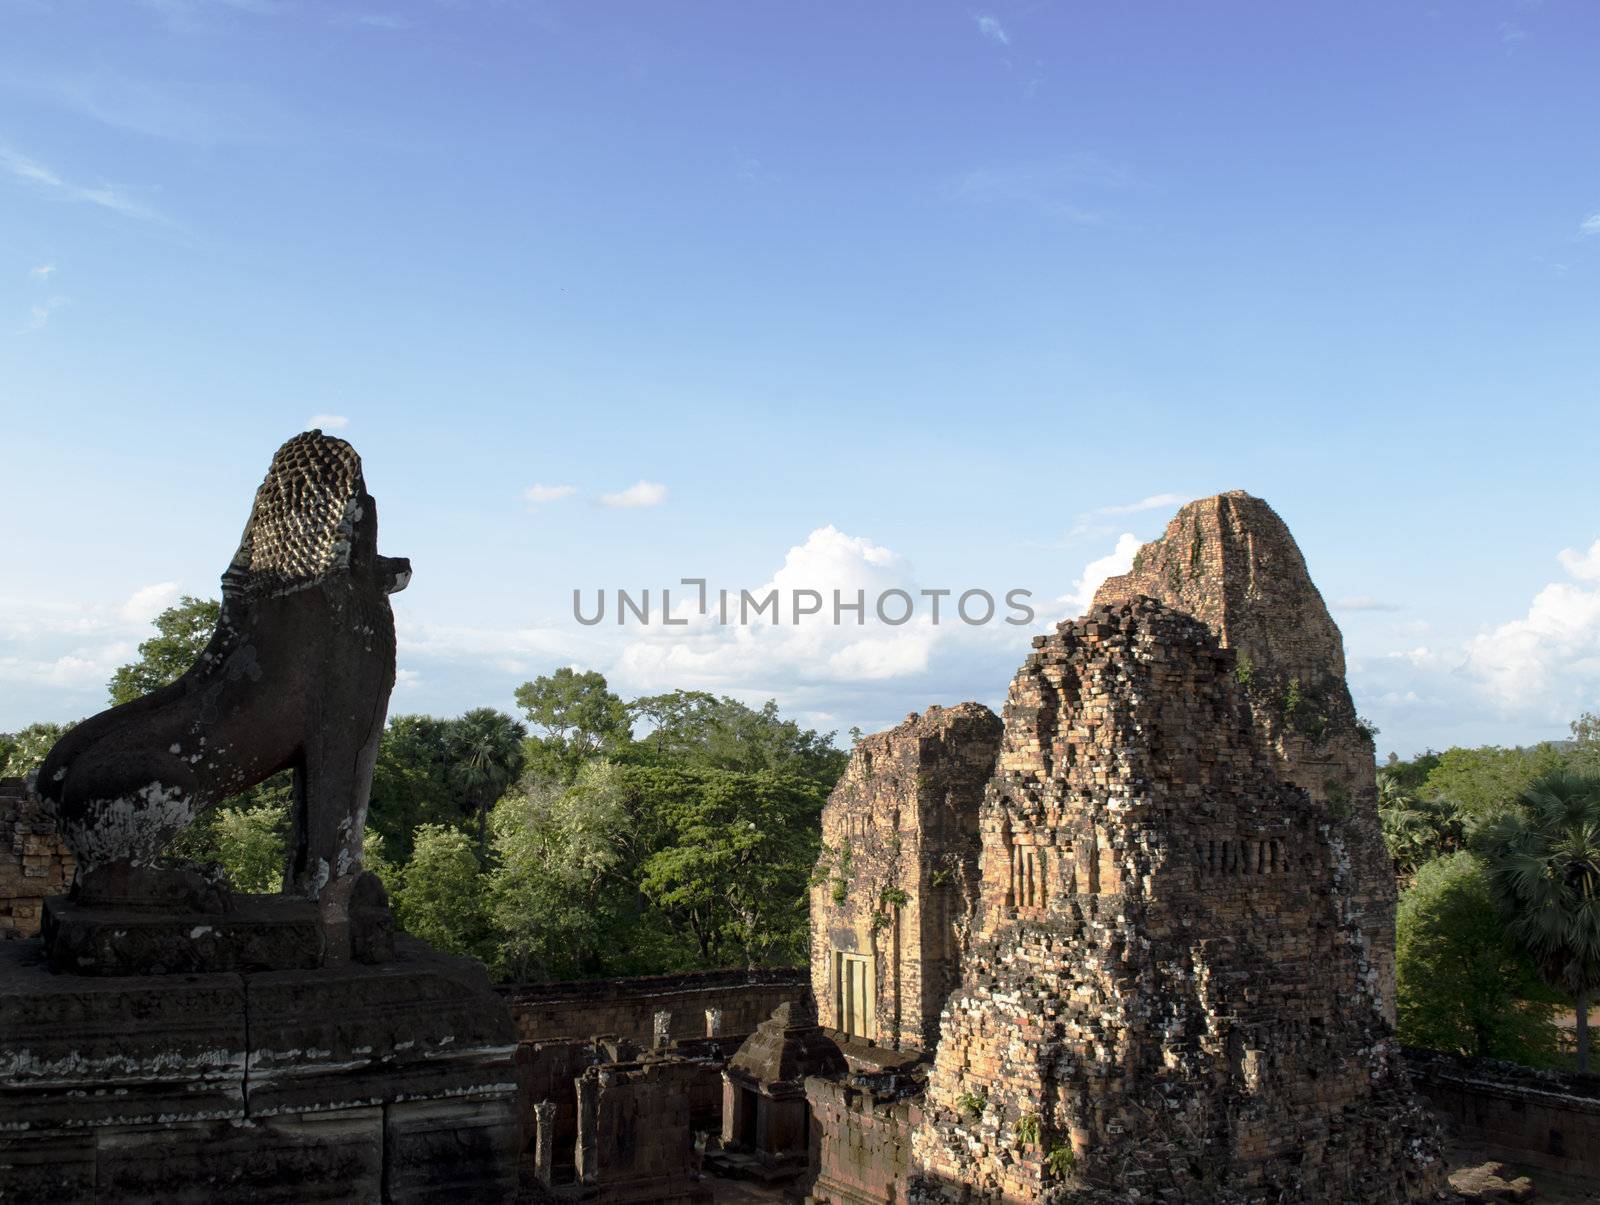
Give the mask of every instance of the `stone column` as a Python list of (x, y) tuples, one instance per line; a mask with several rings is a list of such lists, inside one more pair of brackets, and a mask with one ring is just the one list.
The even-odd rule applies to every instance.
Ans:
[(535, 1124), (534, 1171), (536, 1179), (548, 1188), (553, 1182), (553, 1163), (555, 1132), (556, 1106), (553, 1101), (545, 1100), (536, 1103), (533, 1108)]
[(672, 1013), (667, 1010), (660, 1010), (653, 1013), (653, 1049), (662, 1050), (670, 1046), (671, 1036), (671, 1025)]
[(722, 1031), (723, 1011), (719, 1008), (707, 1008), (705, 1012), (705, 1038), (716, 1038), (721, 1036)]
[(597, 1137), (596, 1128), (599, 1087), (598, 1079), (588, 1074), (575, 1078), (577, 1100), (578, 1132), (575, 1150), (577, 1177), (581, 1184), (591, 1185), (597, 1182)]

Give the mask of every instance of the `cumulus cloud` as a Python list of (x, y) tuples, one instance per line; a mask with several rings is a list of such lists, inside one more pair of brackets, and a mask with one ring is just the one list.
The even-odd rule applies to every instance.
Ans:
[(305, 422), (305, 430), (319, 429), (324, 431), (341, 430), (349, 427), (349, 420), (346, 416), (334, 414), (314, 414)]
[(1580, 224), (1579, 229), (1580, 233), (1586, 236), (1600, 235), (1600, 210), (1586, 217)]
[(658, 506), (666, 500), (669, 489), (664, 485), (645, 480), (641, 480), (632, 486), (619, 492), (600, 495), (600, 501), (602, 505), (613, 508), (646, 508)]
[(136, 589), (121, 602), (88, 603), (0, 597), (0, 731), (43, 719), (72, 719), (105, 707), (105, 685), (117, 668), (136, 657), (138, 643), (150, 635), (150, 621), (180, 596), (178, 583), (164, 581)]
[(1504, 711), (1542, 709), (1554, 720), (1591, 704), (1600, 688), (1600, 544), (1599, 540), (1584, 554), (1564, 549), (1557, 558), (1573, 581), (1550, 582), (1536, 593), (1526, 613), (1475, 637), (1468, 647), (1467, 667)]
[(1069, 617), (1076, 617), (1086, 612), (1092, 603), (1094, 594), (1107, 578), (1127, 573), (1131, 569), (1134, 557), (1143, 542), (1132, 533), (1123, 533), (1118, 538), (1112, 551), (1088, 563), (1070, 591), (1057, 601), (1065, 608), (1064, 614)]
[[(926, 670), (938, 630), (925, 615), (901, 626), (882, 623), (874, 613), (874, 601), (885, 591), (902, 588), (916, 598), (917, 585), (905, 558), (863, 537), (851, 536), (830, 525), (812, 531), (804, 543), (790, 548), (772, 578), (748, 592), (759, 600), (775, 590), (780, 600), (792, 600), (795, 591), (814, 591), (823, 601), (821, 612), (791, 620), (788, 605), (781, 606), (776, 621), (752, 614), (748, 623), (720, 624), (716, 598), (708, 600), (708, 614), (701, 616), (692, 590), (675, 601), (674, 611), (687, 625), (639, 628), (617, 657), (617, 669), (622, 678), (646, 690), (686, 683), (712, 688), (752, 687), (763, 678), (773, 689), (779, 682), (878, 681)], [(862, 616), (842, 610), (837, 624), (831, 607), (835, 591), (848, 603), (861, 593), (867, 601)], [(734, 614), (740, 603), (733, 592)]]
[(567, 484), (553, 485), (547, 485), (535, 483), (524, 489), (522, 495), (524, 501), (531, 505), (544, 503), (559, 500), (573, 494), (576, 487)]
[(119, 607), (119, 613), (123, 620), (131, 624), (143, 624), (151, 621), (164, 610), (173, 605), (180, 597), (180, 588), (177, 582), (161, 582), (137, 590)]
[(1558, 555), (1558, 559), (1564, 570), (1571, 576), (1581, 581), (1590, 582), (1600, 582), (1600, 540), (1596, 540), (1585, 553), (1569, 549), (1563, 549)]

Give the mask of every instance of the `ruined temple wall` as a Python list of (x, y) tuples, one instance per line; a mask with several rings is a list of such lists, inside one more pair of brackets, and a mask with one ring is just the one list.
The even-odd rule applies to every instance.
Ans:
[(1349, 869), (1340, 886), (1342, 907), (1363, 933), (1376, 1006), (1392, 1026), (1394, 1019), (1394, 954), (1395, 878), (1377, 814), (1374, 748), (1358, 716), (1346, 681), (1342, 638), (1287, 526), (1265, 501), (1236, 490), (1186, 504), (1171, 521), (1162, 538), (1141, 547), (1128, 574), (1108, 579), (1095, 594), (1095, 606), (1123, 604), (1143, 594), (1205, 622), (1222, 646), (1236, 652), (1235, 673), (1249, 704), (1257, 731), (1282, 780), (1308, 791), (1348, 857)]
[(1414, 1085), (1443, 1122), (1448, 1136), (1458, 1147), (1475, 1152), (1473, 1156), (1504, 1161), (1594, 1183), (1600, 1180), (1600, 1083), (1592, 1076), (1531, 1069), (1503, 1062), (1408, 1048), (1405, 1055)]
[(1008, 695), (999, 767), (984, 799), (980, 923), (946, 1016), (915, 1148), (924, 1200), (1086, 1199), (1128, 1181), (1186, 1197), (1226, 1188), (1242, 1199), (1404, 1201), (1425, 1197), (1439, 1178), (1431, 1123), (1411, 1097), (1391, 1034), (1375, 1013), (1360, 931), (1343, 916), (1331, 887), (1343, 871), (1318, 805), (1298, 788), (1283, 785), (1261, 746), (1234, 674), (1234, 659), (1202, 625), (1147, 598), (1092, 614), (1037, 641)]
[(519, 1041), (538, 1042), (560, 1039), (586, 1040), (598, 1035), (617, 1036), (647, 1048), (655, 1044), (658, 1016), (666, 1014), (666, 1037), (674, 1042), (708, 1036), (708, 1013), (713, 1013), (721, 1035), (735, 1044), (751, 1033), (780, 1004), (800, 1000), (808, 990), (809, 976), (804, 969), (770, 968), (537, 984), (506, 985), (497, 989), (510, 1006)]
[[(999, 720), (980, 704), (966, 703), (950, 708), (932, 707), (893, 729), (861, 739), (822, 814), (822, 852), (811, 892), (813, 989), (822, 1023), (892, 1049), (932, 1049), (944, 1000), (959, 977), (959, 961), (978, 861), (977, 810), (999, 740)], [(853, 1012), (846, 995), (866, 1001)]]
[(65, 893), (71, 884), (75, 868), (74, 859), (61, 840), (54, 819), (29, 792), (21, 779), (4, 779), (0, 781), (0, 939), (31, 938), (39, 934), (44, 898)]
[(810, 1077), (805, 1084), (816, 1136), (816, 1175), (806, 1198), (808, 1205), (905, 1205), (912, 1170), (912, 1136), (923, 1118), (916, 1099), (882, 1099), (869, 1088), (845, 1080)]

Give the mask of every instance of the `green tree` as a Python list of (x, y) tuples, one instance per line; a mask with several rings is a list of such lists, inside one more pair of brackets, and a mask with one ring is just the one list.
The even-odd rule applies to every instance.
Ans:
[(512, 717), (492, 708), (476, 708), (450, 723), (447, 737), (452, 777), (462, 790), (467, 806), (476, 819), (479, 852), (486, 849), (488, 812), (493, 804), (522, 771), (524, 760), (523, 742), (527, 730)]
[(1516, 796), (1515, 807), (1494, 816), (1475, 831), (1472, 844), (1487, 866), (1491, 891), (1510, 934), (1529, 954), (1547, 982), (1575, 998), (1579, 1071), (1588, 1071), (1590, 997), (1600, 984), (1600, 777), (1557, 768), (1543, 774)]
[(435, 824), (423, 824), (413, 836), (414, 852), (391, 899), (398, 924), (407, 932), (440, 949), (489, 961), (494, 957), (487, 885), (471, 840), (459, 830)]
[(1396, 919), (1397, 1027), (1401, 1040), (1415, 1046), (1476, 1056), (1506, 1059), (1530, 1065), (1551, 1065), (1557, 1060), (1558, 1032), (1553, 1021), (1554, 1005), (1531, 960), (1507, 932), (1498, 914), (1482, 864), (1464, 850), (1425, 864), (1401, 895)]
[(234, 888), (242, 892), (269, 893), (283, 889), (288, 816), (286, 806), (269, 802), (251, 807), (218, 807), (214, 827), (218, 858)]
[(37, 769), (53, 746), (75, 724), (69, 723), (35, 722), (15, 733), (0, 733), (0, 777), (12, 777), (25, 778)]
[(641, 867), (640, 888), (671, 929), (691, 939), (700, 966), (755, 965), (771, 961), (797, 965), (806, 955), (808, 877), (819, 850), (819, 820), (826, 789), (802, 778), (712, 770), (686, 770), (634, 767), (624, 776), (642, 831), (660, 828)]
[(683, 690), (639, 698), (627, 706), (631, 717), (649, 724), (650, 732), (637, 743), (644, 760), (661, 764), (752, 773), (767, 772), (778, 775), (795, 775), (833, 786), (843, 772), (849, 755), (833, 746), (834, 734), (801, 728), (795, 721), (782, 718), (775, 700), (769, 700), (756, 710), (733, 698)]
[(528, 762), (543, 775), (560, 777), (571, 782), (583, 761), (624, 747), (630, 738), (630, 723), (626, 706), (608, 688), (605, 677), (596, 671), (581, 672), (567, 666), (519, 686), (514, 697), (537, 734), (529, 741)]
[(107, 685), (112, 705), (127, 703), (174, 681), (196, 662), (208, 643), (220, 617), (220, 603), (216, 600), (183, 596), (177, 605), (165, 609), (154, 621), (157, 634), (138, 645), (138, 660), (118, 668)]
[(1600, 773), (1600, 713), (1586, 712), (1570, 724), (1572, 735), (1572, 748), (1568, 758), (1569, 762), (1574, 768), (1586, 773)]
[(1452, 804), (1447, 800), (1421, 798), (1406, 791), (1399, 778), (1385, 769), (1378, 772), (1377, 779), (1380, 822), (1385, 843), (1399, 873), (1406, 878), (1415, 873), (1423, 864), (1463, 848), (1465, 841), (1465, 827)]
[(1474, 748), (1452, 748), (1440, 754), (1438, 764), (1428, 773), (1426, 781), (1416, 793), (1422, 799), (1448, 802), (1463, 820), (1470, 825), (1506, 808), (1540, 775), (1559, 767), (1563, 760), (1562, 751), (1553, 744), (1545, 743), (1525, 748), (1489, 746)]
[(451, 773), (451, 721), (424, 715), (398, 715), (391, 718), (381, 736), (374, 771), (366, 829), (380, 836), (388, 856), (403, 861), (411, 855), (413, 831), (422, 823), (453, 824), (471, 811), (464, 789)]
[(633, 832), (621, 770), (602, 760), (583, 765), (574, 784), (525, 777), (495, 805), (491, 817), (496, 865), (490, 874), (492, 914), (500, 937), (499, 967), (506, 976), (516, 980), (569, 978), (604, 973), (619, 932), (628, 926), (638, 890), (631, 874)]
[(1401, 760), (1396, 753), (1390, 752), (1386, 762), (1381, 769), (1392, 781), (1397, 789), (1406, 794), (1415, 794), (1423, 787), (1429, 774), (1439, 763), (1440, 755), (1431, 749), (1408, 760)]

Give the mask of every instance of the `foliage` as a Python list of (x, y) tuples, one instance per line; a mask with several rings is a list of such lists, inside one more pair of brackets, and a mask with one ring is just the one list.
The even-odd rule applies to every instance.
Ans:
[(283, 888), (288, 817), (287, 807), (280, 803), (268, 801), (251, 807), (219, 807), (215, 813), (214, 830), (218, 859), (224, 867), (229, 881), (236, 890), (252, 893), (273, 893)]
[(488, 877), (492, 914), (500, 939), (498, 967), (508, 977), (515, 980), (569, 978), (605, 973), (607, 954), (636, 894), (624, 872), (633, 855), (631, 825), (621, 773), (613, 764), (597, 761), (584, 765), (570, 788), (551, 780), (526, 777), (497, 803), (490, 819), (497, 864)]
[(26, 778), (38, 768), (53, 745), (74, 725), (69, 723), (35, 722), (14, 733), (0, 733), (0, 777)]
[(1032, 1145), (1038, 1143), (1040, 1131), (1040, 1124), (1038, 1116), (1033, 1114), (1021, 1116), (1014, 1124), (1013, 1130), (1016, 1140), (1023, 1145)]
[(981, 1090), (978, 1092), (964, 1091), (957, 1097), (957, 1105), (960, 1110), (971, 1119), (976, 1119), (981, 1116), (987, 1106), (987, 1094)]
[(1510, 934), (1531, 956), (1548, 983), (1574, 996), (1577, 1004), (1579, 1068), (1587, 1071), (1589, 999), (1600, 984), (1600, 778), (1563, 768), (1544, 773), (1518, 795), (1515, 807), (1491, 818), (1474, 833), (1473, 846), (1486, 862), (1491, 890)]
[(1506, 931), (1495, 906), (1481, 863), (1469, 852), (1457, 852), (1423, 865), (1400, 898), (1396, 926), (1397, 988), (1397, 1027), (1401, 1040), (1411, 1045), (1482, 1057), (1502, 1058), (1531, 1065), (1550, 1065), (1558, 1048), (1550, 993), (1543, 989), (1534, 965)]
[(530, 739), (527, 760), (542, 775), (572, 781), (584, 760), (614, 752), (626, 745), (631, 735), (628, 711), (620, 699), (608, 689), (604, 676), (595, 671), (579, 672), (567, 666), (517, 687), (514, 698), (532, 726), (543, 735)]
[(366, 829), (380, 836), (388, 855), (403, 861), (411, 855), (413, 830), (422, 823), (449, 824), (457, 822), (469, 812), (465, 794), (451, 772), (451, 721), (425, 715), (399, 715), (391, 718), (380, 738), (372, 784)]
[(1504, 748), (1496, 746), (1473, 748), (1452, 748), (1438, 755), (1438, 763), (1428, 772), (1426, 780), (1417, 793), (1421, 798), (1448, 802), (1469, 826), (1509, 807), (1540, 775), (1557, 768), (1562, 762), (1562, 751), (1553, 744), (1546, 743), (1525, 748)]
[(1570, 724), (1572, 735), (1571, 748), (1567, 756), (1568, 764), (1584, 773), (1600, 773), (1600, 713), (1586, 712)]
[(185, 595), (178, 604), (163, 611), (153, 620), (157, 633), (137, 646), (138, 659), (117, 669), (107, 685), (112, 705), (127, 703), (174, 681), (195, 663), (205, 649), (219, 621), (221, 608), (218, 600), (197, 598)]
[(834, 733), (822, 734), (781, 718), (775, 700), (768, 700), (758, 711), (728, 696), (718, 698), (704, 692), (682, 690), (635, 700), (627, 708), (631, 720), (649, 723), (651, 731), (634, 745), (633, 758), (654, 764), (794, 776), (825, 782), (831, 787), (842, 773), (849, 756), (833, 746)]
[(624, 777), (632, 809), (653, 841), (653, 850), (641, 863), (640, 892), (658, 910), (671, 931), (694, 942), (695, 962), (704, 967), (764, 964), (773, 960), (797, 966), (806, 956), (808, 925), (805, 891), (809, 870), (818, 852), (818, 825), (826, 792), (819, 784), (793, 777), (712, 770), (629, 767)]
[(523, 741), (527, 734), (524, 726), (510, 716), (491, 708), (472, 709), (447, 727), (447, 740), (452, 780), (460, 787), (470, 812), (475, 817), (480, 854), (486, 847), (488, 813), (493, 804), (522, 771), (524, 760)]
[(397, 922), (407, 932), (443, 950), (489, 961), (494, 957), (487, 895), (480, 880), (480, 865), (471, 839), (458, 829), (424, 823), (414, 832), (413, 854), (391, 899)]
[(1382, 771), (1394, 784), (1396, 789), (1406, 794), (1414, 795), (1423, 787), (1428, 775), (1440, 760), (1440, 755), (1431, 749), (1408, 760), (1401, 760), (1394, 752), (1390, 753)]
[(1045, 1163), (1051, 1176), (1058, 1179), (1065, 1179), (1075, 1171), (1077, 1166), (1077, 1157), (1072, 1147), (1067, 1144), (1059, 1144), (1052, 1147), (1047, 1153)]
[(1404, 877), (1412, 876), (1423, 864), (1463, 848), (1466, 839), (1465, 826), (1452, 805), (1446, 801), (1419, 797), (1404, 790), (1397, 776), (1386, 769), (1377, 773), (1379, 814), (1384, 840), (1399, 873)]

